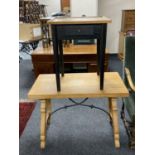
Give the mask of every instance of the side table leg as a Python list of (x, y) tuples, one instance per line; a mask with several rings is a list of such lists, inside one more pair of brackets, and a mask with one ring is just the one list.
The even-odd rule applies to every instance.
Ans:
[(97, 75), (99, 75), (100, 71), (100, 54), (99, 56), (100, 52), (100, 39), (97, 39)]
[(104, 60), (105, 54), (106, 42), (106, 38), (107, 24), (105, 24), (101, 26), (101, 27), (100, 42), (99, 40), (100, 44), (98, 45), (99, 47), (99, 62), (100, 60), (99, 64), (100, 68), (100, 73), (99, 71), (100, 75), (100, 90), (103, 90), (104, 86)]
[(46, 140), (46, 100), (41, 100), (40, 115), (41, 113), (40, 120), (40, 148), (43, 149), (45, 148)]
[(119, 127), (118, 114), (117, 103), (116, 98), (109, 98), (109, 102), (110, 100), (109, 104), (111, 109), (112, 119), (113, 125), (114, 139), (115, 147), (118, 148), (120, 147), (120, 142), (119, 131)]
[(64, 62), (63, 53), (63, 49), (62, 40), (60, 40), (58, 42), (59, 46), (60, 58), (59, 62), (60, 60), (60, 65), (62, 77), (64, 76)]
[(54, 25), (50, 26), (52, 27), (52, 32), (53, 46), (54, 57), (55, 65), (56, 79), (57, 90), (58, 92), (61, 91), (60, 78), (60, 69), (59, 71), (60, 68), (59, 61), (60, 63), (59, 58), (60, 60), (58, 49), (59, 51), (58, 47), (58, 43), (57, 32), (57, 27)]

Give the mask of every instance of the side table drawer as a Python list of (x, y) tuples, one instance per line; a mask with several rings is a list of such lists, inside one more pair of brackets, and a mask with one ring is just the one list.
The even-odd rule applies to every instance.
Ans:
[(94, 36), (100, 33), (101, 25), (62, 25), (64, 26), (59, 25), (58, 27), (57, 25), (58, 37), (60, 39), (68, 37), (73, 37), (73, 38), (77, 36)]

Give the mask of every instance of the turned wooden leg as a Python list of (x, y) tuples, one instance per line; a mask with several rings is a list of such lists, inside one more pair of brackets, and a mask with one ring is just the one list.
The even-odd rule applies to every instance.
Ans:
[(46, 103), (47, 105), (46, 100), (41, 100), (40, 115), (41, 113), (40, 119), (41, 123), (40, 121), (40, 148), (43, 149), (45, 148), (46, 140), (46, 105), (47, 107)]
[(115, 147), (118, 148), (120, 147), (120, 143), (119, 132), (119, 128), (118, 115), (117, 102), (115, 98), (109, 98), (109, 107), (111, 110), (110, 109), (112, 116), (113, 129), (114, 135), (114, 139)]
[(50, 125), (51, 118), (51, 114), (52, 108), (51, 110), (52, 106), (51, 101), (49, 98), (48, 100), (46, 100), (47, 107), (46, 108), (46, 115), (47, 125)]

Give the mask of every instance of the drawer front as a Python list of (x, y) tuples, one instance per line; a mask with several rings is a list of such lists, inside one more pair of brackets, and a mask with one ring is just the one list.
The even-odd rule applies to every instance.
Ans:
[(75, 38), (73, 37), (77, 36), (94, 36), (100, 34), (101, 26), (102, 25), (66, 25), (60, 26), (62, 25), (58, 26), (57, 25), (58, 38), (71, 37)]

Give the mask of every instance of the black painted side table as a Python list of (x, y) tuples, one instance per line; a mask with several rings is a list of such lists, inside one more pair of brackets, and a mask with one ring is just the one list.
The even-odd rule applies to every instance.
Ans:
[(48, 24), (51, 24), (52, 31), (53, 47), (54, 54), (56, 67), (56, 77), (57, 91), (61, 91), (60, 74), (60, 70), (62, 74), (63, 77), (64, 75), (64, 70), (63, 64), (64, 66), (63, 57), (63, 53), (62, 40), (81, 39), (97, 39), (97, 56), (98, 72), (100, 76), (100, 90), (103, 90), (104, 82), (104, 57), (106, 45), (106, 41), (107, 23), (111, 23), (111, 19), (110, 19), (106, 17), (73, 17), (67, 18), (63, 17), (59, 17), (48, 21)]

